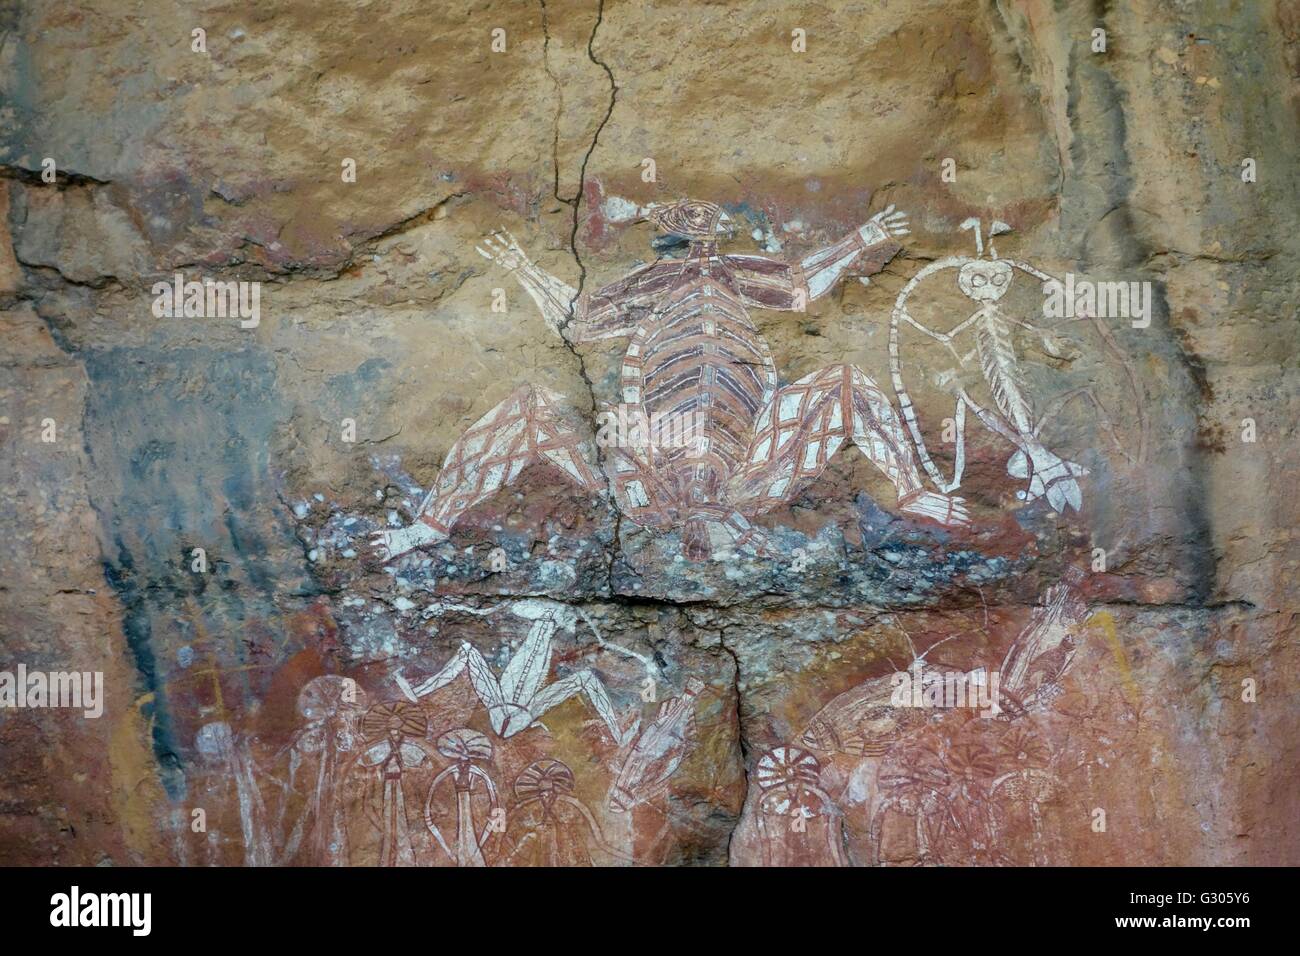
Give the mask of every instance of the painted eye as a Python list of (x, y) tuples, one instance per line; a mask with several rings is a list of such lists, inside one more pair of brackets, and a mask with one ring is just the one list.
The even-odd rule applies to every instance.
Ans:
[(972, 285), (976, 287), (983, 286), (987, 280), (985, 276), (981, 274), (975, 274), (972, 279)]
[(1000, 286), (1006, 283), (1007, 276), (1000, 274), (994, 276), (992, 281), (996, 285)]

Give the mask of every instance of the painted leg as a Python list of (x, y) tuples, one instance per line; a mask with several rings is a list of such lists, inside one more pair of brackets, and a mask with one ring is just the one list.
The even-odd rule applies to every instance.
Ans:
[(623, 742), (623, 733), (606, 689), (591, 671), (585, 670), (549, 685), (536, 694), (529, 708), (536, 718), (574, 696), (584, 694), (608, 728), (615, 743), (621, 746)]
[(372, 537), (372, 548), (385, 562), (416, 548), (445, 539), (460, 514), (513, 482), (526, 467), (544, 461), (558, 469), (569, 481), (589, 491), (604, 492), (605, 485), (596, 472), (593, 446), (584, 436), (579, 417), (559, 395), (539, 387), (523, 386), (477, 421), (450, 449), (436, 484), (420, 506), (416, 522), (409, 527), (378, 532)]
[(412, 685), (397, 671), (393, 676), (405, 696), (415, 702), (452, 682), (463, 671), (468, 670), (471, 683), (479, 699), (491, 713), (505, 702), (498, 681), (480, 652), (467, 642), (463, 642), (451, 660), (438, 672), (417, 685)]
[(527, 637), (508, 662), (499, 681), (499, 704), (489, 708), (489, 717), (495, 733), (505, 739), (526, 729), (534, 723), (534, 712), (529, 705), (549, 675), (552, 640), (556, 627), (552, 614), (548, 613), (533, 623)]
[(620, 512), (640, 526), (661, 529), (671, 526), (669, 511), (674, 495), (655, 467), (654, 454), (652, 448), (616, 447), (605, 448), (605, 467), (615, 494)]
[(950, 526), (966, 525), (969, 519), (961, 498), (926, 490), (902, 424), (885, 394), (858, 367), (834, 364), (777, 391), (758, 416), (744, 467), (730, 482), (731, 500), (741, 502), (745, 514), (757, 515), (784, 504), (820, 474), (847, 438), (896, 486), (900, 511)]
[(463, 783), (458, 778), (456, 791), (457, 809), (457, 829), (456, 862), (459, 867), (485, 867), (486, 863), (482, 855), (475, 826), (472, 802), (472, 786), (469, 782)]
[(738, 511), (734, 511), (721, 523), (733, 537), (737, 545), (751, 550), (760, 557), (769, 555), (772, 549), (767, 535), (759, 528), (753, 525)]
[(1072, 507), (1077, 511), (1082, 507), (1082, 495), (1077, 479), (1089, 473), (1085, 467), (1061, 458), (1041, 444), (1035, 433), (1024, 433), (1000, 416), (978, 405), (961, 389), (958, 397), (966, 403), (989, 430), (1001, 435), (1018, 448), (1008, 460), (1007, 471), (1010, 476), (1028, 481), (1027, 487), (1015, 494), (1020, 500), (1031, 502), (1045, 496), (1051, 507), (1060, 514)]

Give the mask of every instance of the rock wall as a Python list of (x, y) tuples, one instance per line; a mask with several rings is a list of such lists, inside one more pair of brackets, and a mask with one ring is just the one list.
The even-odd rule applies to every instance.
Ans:
[[(1, 471), (0, 684), (0, 861), (24, 864), (1300, 864), (1295, 578), (1300, 18), (1294, 3), (829, 2), (621, 0), (184, 5), (0, 3), (0, 467)], [(39, 704), (18, 669), (100, 675), (102, 717)]]

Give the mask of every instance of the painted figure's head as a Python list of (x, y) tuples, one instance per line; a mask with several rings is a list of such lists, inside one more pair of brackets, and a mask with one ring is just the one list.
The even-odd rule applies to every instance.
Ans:
[(965, 295), (977, 301), (996, 301), (1002, 297), (1009, 287), (1012, 275), (1012, 268), (1010, 263), (1004, 260), (987, 260), (982, 259), (966, 263), (961, 269), (958, 277), (959, 287)]
[(708, 240), (730, 235), (734, 229), (734, 220), (718, 205), (711, 202), (687, 199), (683, 199), (669, 203), (656, 203), (644, 208), (642, 217), (652, 223), (662, 232), (683, 237), (692, 240)]
[(395, 744), (406, 738), (421, 739), (428, 734), (428, 720), (422, 708), (408, 701), (378, 703), (367, 711), (361, 721), (361, 734), (367, 742), (386, 740)]
[(530, 765), (520, 774), (514, 785), (515, 794), (521, 802), (540, 800), (544, 807), (550, 807), (557, 799), (571, 795), (575, 787), (574, 777), (570, 768), (560, 761), (550, 758), (543, 758)]
[(459, 763), (490, 760), (493, 753), (491, 742), (482, 734), (467, 728), (450, 731), (440, 736), (434, 745), (440, 755)]

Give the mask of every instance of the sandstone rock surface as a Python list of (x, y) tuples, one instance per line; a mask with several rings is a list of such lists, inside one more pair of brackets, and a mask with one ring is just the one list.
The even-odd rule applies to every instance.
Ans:
[[(102, 673), (105, 713), (0, 707), (0, 862), (21, 864), (766, 865), (1299, 863), (1297, 572), (1300, 17), (1288, 2), (1077, 4), (912, 0), (883, 4), (582, 0), (177, 6), (43, 2), (0, 5), (0, 528), (0, 668)], [(627, 401), (630, 334), (584, 337), (578, 307), (638, 268), (704, 268), (697, 290), (742, 270), (728, 255), (804, 266), (756, 281), (745, 312), (783, 390), (848, 367), (798, 448), (817, 473), (773, 491), (749, 539), (667, 505), (648, 517), (611, 495), (617, 454), (593, 441), (599, 413)], [(449, 451), (525, 386), (554, 399), (587, 448), (594, 481), (576, 481), (540, 451), (459, 509)], [(887, 430), (843, 434), (835, 457), (813, 447), (878, 391), (929, 494), (917, 433), (942, 480), (959, 468), (967, 523), (931, 521), (863, 450)], [(1045, 317), (1042, 275), (1142, 288), (1148, 314)], [(911, 224), (854, 256), (832, 287), (791, 309), (759, 299), (816, 287), (810, 258), (894, 206)], [(155, 300), (176, 278), (258, 284), (258, 317), (157, 314)], [(550, 324), (510, 268), (476, 252), (503, 228), (545, 273), (581, 294)], [(1004, 690), (1002, 708), (899, 705), (898, 675), (930, 672)], [(717, 204), (731, 226), (716, 251), (643, 217), (684, 196)], [(427, 494), (456, 511), (438, 538), (386, 562), (372, 537), (418, 524)], [(708, 324), (698, 360), (743, 378), (736, 342)], [(902, 295), (910, 318), (943, 336), (991, 301), (999, 316), (946, 343), (896, 318)], [(758, 455), (759, 407), (747, 408), (739, 446)], [(617, 312), (649, 323), (653, 307), (629, 293)], [(997, 300), (973, 292), (1006, 268)]]

